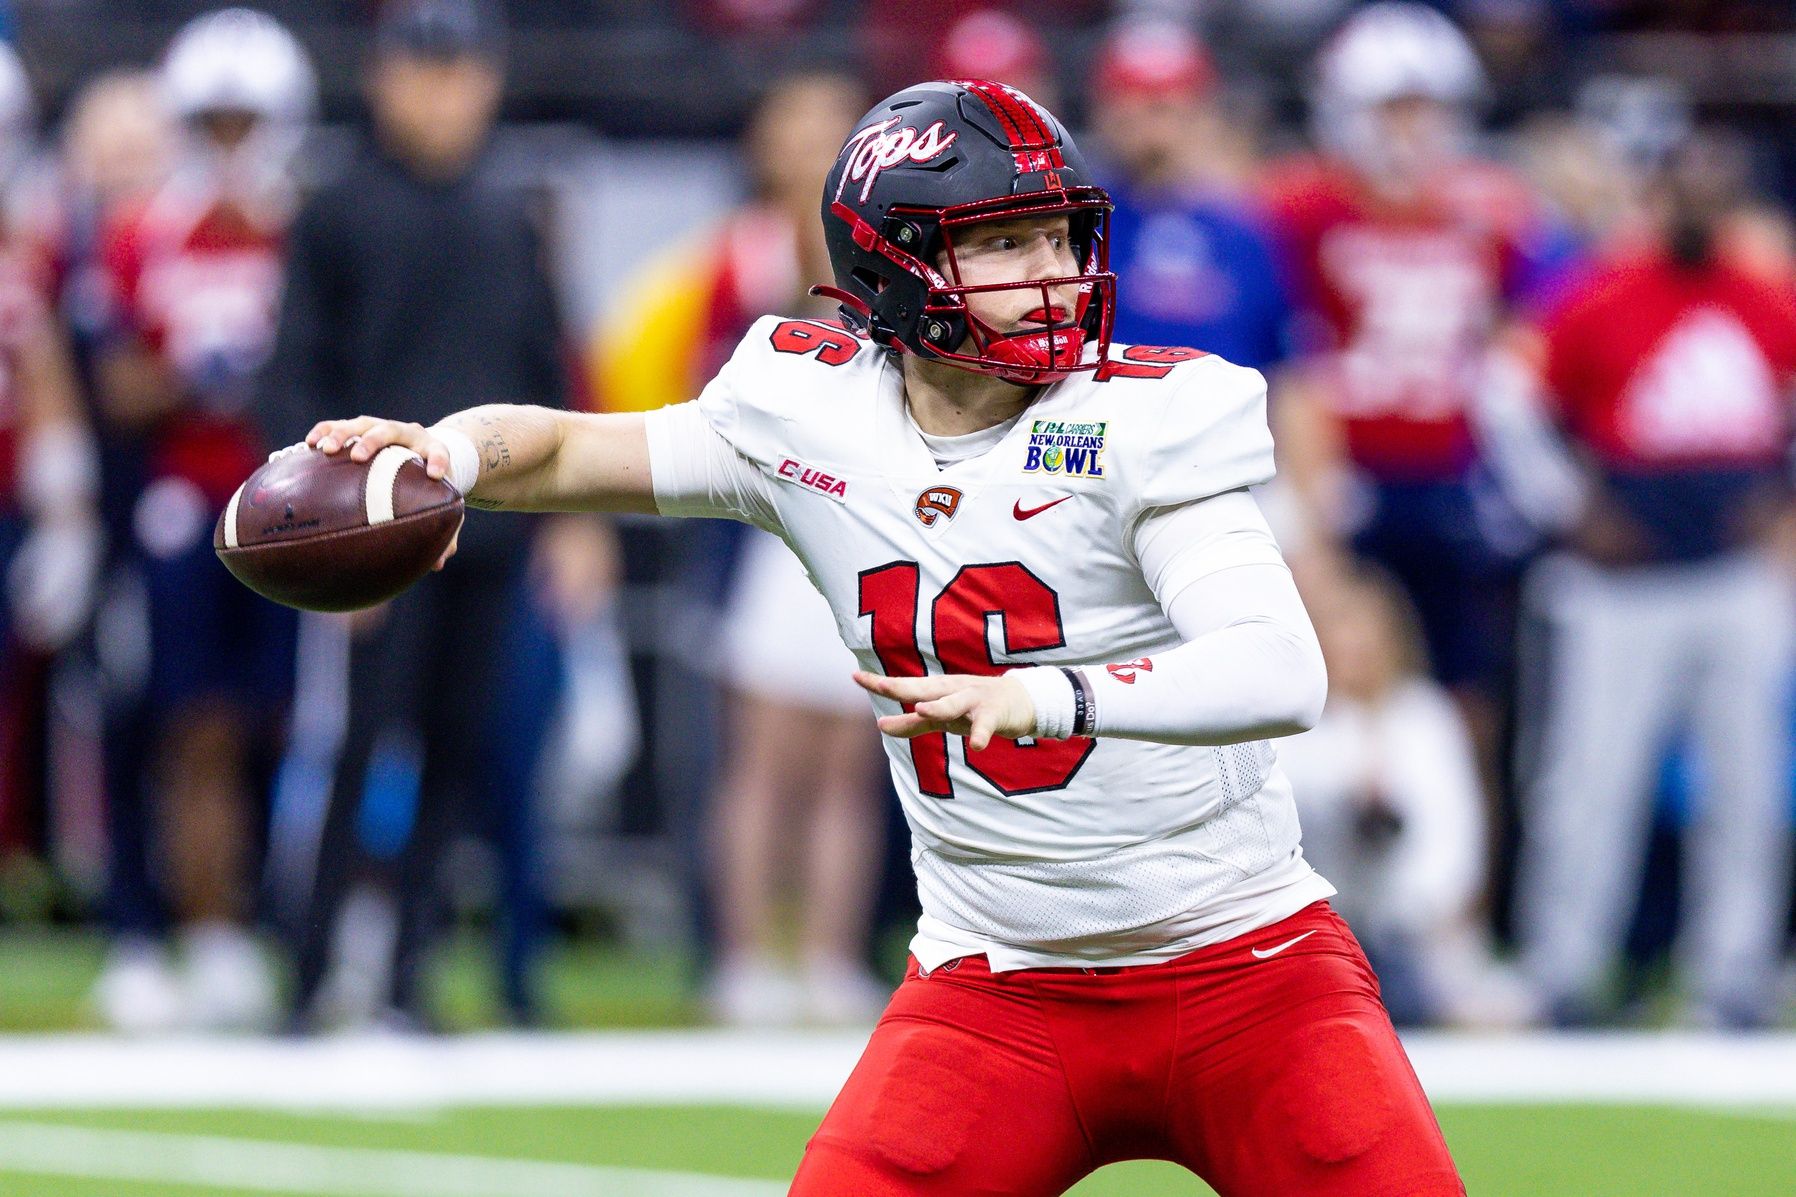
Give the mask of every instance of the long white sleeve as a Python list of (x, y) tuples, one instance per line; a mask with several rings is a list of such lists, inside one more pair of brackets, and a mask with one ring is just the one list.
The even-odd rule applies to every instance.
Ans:
[(1013, 671), (1037, 702), (1038, 734), (1050, 739), (1073, 733), (1077, 687), (1083, 682), (1092, 709), (1089, 734), (1179, 744), (1226, 744), (1294, 734), (1315, 725), (1326, 695), (1326, 676), (1319, 645), (1290, 574), (1252, 497), (1242, 490), (1149, 513), (1138, 525), (1132, 543), (1145, 577), (1184, 642), (1175, 649), (1138, 660), (1070, 671), (1043, 668)]
[(684, 403), (645, 413), (652, 485), (657, 508), (662, 515), (730, 518), (778, 533), (777, 516), (771, 493), (772, 485), (761, 471), (712, 427), (697, 403)]

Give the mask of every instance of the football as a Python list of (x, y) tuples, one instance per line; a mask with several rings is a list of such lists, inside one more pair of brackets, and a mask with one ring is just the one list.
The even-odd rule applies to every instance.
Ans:
[(235, 578), (266, 598), (302, 610), (336, 612), (362, 609), (390, 599), (424, 577), (449, 546), (463, 519), (463, 498), (447, 481), (429, 478), (420, 458), (409, 449), (389, 445), (364, 462), (353, 461), (348, 452), (328, 455), (300, 444), (277, 452), (238, 488), (216, 526), (213, 547)]

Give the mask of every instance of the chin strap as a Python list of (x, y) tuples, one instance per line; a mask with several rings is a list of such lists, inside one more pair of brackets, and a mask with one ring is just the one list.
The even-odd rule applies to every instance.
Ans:
[(850, 310), (856, 313), (864, 320), (871, 320), (871, 307), (862, 299), (841, 289), (829, 285), (817, 284), (809, 288), (808, 294), (813, 297), (834, 299)]

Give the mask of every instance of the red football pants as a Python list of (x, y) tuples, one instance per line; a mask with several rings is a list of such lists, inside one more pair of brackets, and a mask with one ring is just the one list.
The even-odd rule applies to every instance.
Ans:
[(1436, 1120), (1378, 997), (1375, 978), (1350, 930), (1326, 903), (1316, 903), (1282, 922), (1162, 964), (1118, 969), (1035, 969), (993, 975), (983, 956), (965, 958), (925, 975), (913, 963), (850, 1078), (810, 1143), (790, 1192), (796, 1197), (905, 1194), (1055, 1196), (1101, 1165), (1137, 1157), (1173, 1160), (1203, 1177), (1223, 1197), (1460, 1197), (1464, 1192)]

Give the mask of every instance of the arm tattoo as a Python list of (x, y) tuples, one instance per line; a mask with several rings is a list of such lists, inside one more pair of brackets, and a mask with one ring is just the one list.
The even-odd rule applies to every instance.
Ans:
[(502, 432), (490, 418), (482, 418), (481, 423), (488, 429), (480, 444), (484, 468), (490, 470), (510, 465), (511, 459), (510, 449)]
[[(491, 471), (511, 464), (510, 449), (495, 419), (483, 416), (479, 421), (486, 429), (486, 434), (481, 441), (480, 448), (484, 469)], [(489, 510), (502, 509), (503, 501), (492, 498), (469, 498), (469, 502), (477, 508)]]
[[(454, 422), (473, 439), (479, 457), (482, 477), (510, 469), (514, 464), (513, 451), (508, 439), (507, 419), (529, 419), (531, 414), (528, 409), (509, 408), (496, 410), (472, 410), (458, 415)], [(510, 435), (520, 437), (520, 451), (527, 463), (539, 452), (533, 438), (538, 431), (532, 422), (509, 428)], [(467, 507), (485, 510), (499, 510), (506, 507), (508, 501), (486, 495), (469, 494), (463, 497)]]

